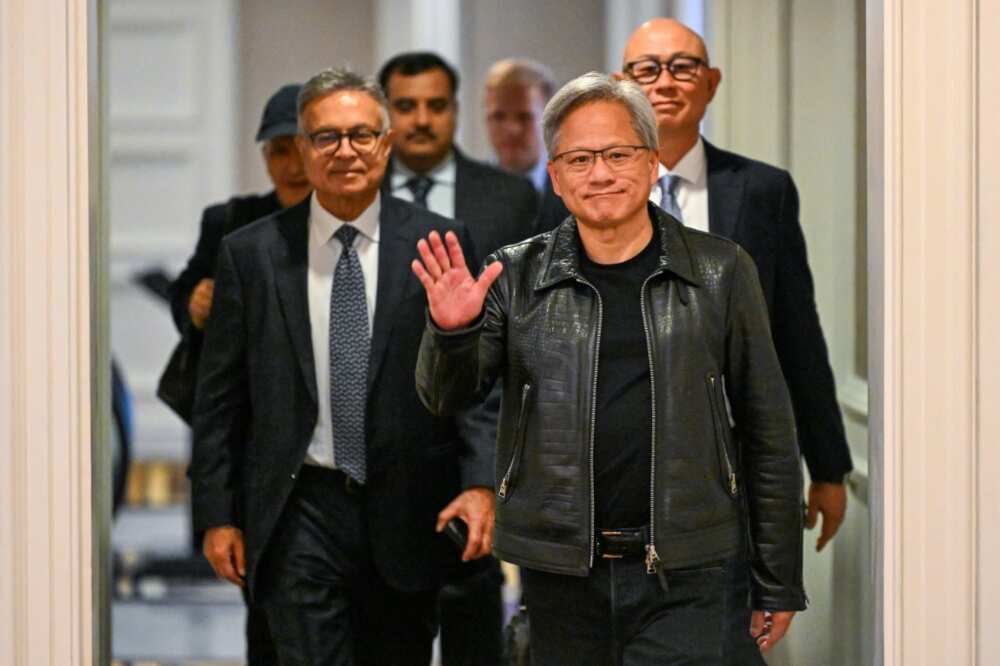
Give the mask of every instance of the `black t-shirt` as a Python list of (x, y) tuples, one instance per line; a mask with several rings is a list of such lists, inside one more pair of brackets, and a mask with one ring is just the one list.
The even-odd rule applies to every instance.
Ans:
[(596, 430), (594, 440), (595, 510), (596, 528), (637, 527), (648, 524), (652, 429), (652, 412), (649, 361), (641, 307), (641, 287), (657, 266), (659, 244), (655, 228), (653, 238), (638, 255), (622, 263), (603, 266), (590, 261), (581, 247), (580, 264), (583, 275), (600, 293), (603, 310), (597, 384)]

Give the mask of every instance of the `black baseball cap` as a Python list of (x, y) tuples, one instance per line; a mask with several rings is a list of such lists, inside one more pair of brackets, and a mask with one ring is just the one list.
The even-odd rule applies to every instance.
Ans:
[(297, 110), (297, 103), (298, 95), (302, 87), (301, 84), (288, 84), (283, 86), (270, 97), (264, 109), (255, 141), (262, 142), (280, 136), (292, 136), (298, 133)]

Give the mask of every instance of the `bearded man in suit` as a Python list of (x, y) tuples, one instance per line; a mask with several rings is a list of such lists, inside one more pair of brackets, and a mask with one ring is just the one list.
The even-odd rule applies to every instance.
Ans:
[[(442, 57), (430, 52), (408, 52), (392, 57), (381, 69), (378, 77), (389, 98), (394, 153), (384, 185), (384, 191), (441, 215), (462, 221), (475, 244), (476, 257), (480, 262), (493, 251), (533, 235), (538, 199), (530, 180), (467, 157), (454, 143), (458, 109), (457, 95), (459, 75)], [(442, 591), (440, 611), (442, 639), (442, 661), (445, 666), (497, 666), (502, 650), (502, 577), (498, 561), (489, 559), (470, 564)], [(499, 391), (486, 398), (485, 405), (494, 416), (499, 407)]]

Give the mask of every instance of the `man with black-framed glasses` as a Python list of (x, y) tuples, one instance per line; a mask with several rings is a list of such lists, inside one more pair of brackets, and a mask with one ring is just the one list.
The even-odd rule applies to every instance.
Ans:
[(299, 92), (297, 145), (313, 194), (303, 202), (258, 221), (222, 239), (211, 314), (207, 325), (194, 412), (194, 448), (190, 471), (195, 529), (205, 532), (204, 551), (218, 576), (249, 590), (255, 607), (266, 613), (279, 663), (285, 666), (374, 664), (426, 666), (431, 658), (437, 592), (449, 569), (460, 566), (454, 546), (437, 530), (443, 510), (463, 518), (469, 529), (465, 560), (490, 553), (493, 509), (492, 472), (493, 430), (430, 415), (416, 396), (412, 374), (425, 318), (426, 301), (407, 270), (417, 238), (435, 229), (457, 234), (472, 247), (463, 225), (380, 193), (391, 149), (386, 98), (376, 83), (345, 70), (325, 70), (308, 81)]
[[(626, 45), (621, 76), (640, 84), (653, 106), (657, 120), (659, 140), (659, 173), (650, 198), (690, 227), (724, 236), (738, 242), (756, 262), (768, 308), (776, 350), (789, 388), (796, 419), (799, 446), (811, 476), (805, 525), (812, 529), (822, 515), (822, 528), (815, 547), (819, 551), (833, 538), (845, 516), (847, 499), (844, 480), (853, 467), (835, 391), (835, 384), (815, 302), (812, 276), (807, 260), (805, 241), (799, 221), (798, 193), (789, 172), (718, 148), (700, 136), (700, 123), (722, 80), (721, 70), (710, 65), (706, 47), (701, 37), (677, 20), (660, 18), (643, 23), (631, 36)], [(749, 617), (735, 622), (734, 635), (749, 647), (746, 628)], [(758, 663), (752, 652), (739, 663)]]
[(417, 243), (421, 258), (411, 265), (428, 294), (429, 314), (416, 372), (421, 399), (436, 414), (447, 414), (482, 395), (501, 377), (504, 391), (497, 442), (495, 554), (520, 566), (531, 631), (531, 658), (535, 666), (638, 666), (676, 664), (746, 666), (727, 649), (733, 572), (744, 571), (748, 544), (752, 549), (754, 609), (761, 611), (755, 639), (764, 651), (782, 639), (796, 611), (806, 607), (802, 583), (801, 479), (791, 406), (769, 333), (766, 308), (751, 259), (733, 241), (688, 229), (647, 199), (659, 167), (655, 112), (637, 85), (592, 72), (567, 83), (548, 103), (542, 121), (553, 186), (572, 213), (556, 229), (495, 252), (480, 275), (466, 266), (458, 236), (433, 234)]
[(637, 29), (626, 46), (622, 75), (641, 85), (656, 110), (660, 143), (660, 174), (651, 196), (669, 211), (672, 207), (686, 225), (730, 237), (745, 247), (758, 264), (771, 312), (777, 348), (786, 373), (796, 411), (801, 447), (813, 481), (809, 494), (807, 525), (814, 526), (818, 514), (824, 518), (816, 550), (822, 549), (837, 532), (845, 513), (846, 497), (843, 481), (852, 466), (835, 394), (833, 378), (815, 304), (810, 270), (806, 259), (805, 242), (798, 219), (798, 193), (788, 172), (718, 149), (700, 136), (700, 123), (720, 83), (721, 70), (710, 66), (703, 39), (684, 25), (670, 19), (654, 19)]

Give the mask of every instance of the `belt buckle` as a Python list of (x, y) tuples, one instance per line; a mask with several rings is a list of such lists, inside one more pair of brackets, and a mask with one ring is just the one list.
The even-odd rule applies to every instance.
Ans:
[(599, 553), (601, 558), (607, 560), (612, 560), (623, 559), (625, 555), (603, 552), (604, 548), (600, 547), (603, 545), (603, 537), (608, 536), (621, 536), (623, 532), (615, 530), (601, 530), (600, 535), (601, 539), (598, 539), (598, 545), (601, 552)]

